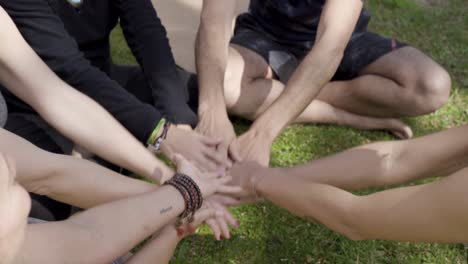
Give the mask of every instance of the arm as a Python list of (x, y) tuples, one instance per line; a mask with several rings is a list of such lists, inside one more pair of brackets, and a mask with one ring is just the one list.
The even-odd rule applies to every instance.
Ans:
[[(22, 252), (22, 263), (95, 263), (108, 263), (125, 254), (140, 242), (164, 226), (174, 221), (185, 209), (185, 202), (180, 192), (172, 186), (162, 186), (155, 191), (101, 205), (75, 215), (66, 221), (30, 226), (27, 232), (24, 246)], [(191, 176), (195, 183), (199, 186), (201, 193), (204, 198), (216, 193), (232, 194), (240, 192), (238, 188), (225, 185), (230, 180), (228, 177), (218, 178), (216, 174), (201, 174), (188, 162), (179, 157), (176, 159), (178, 171), (183, 174)], [(43, 243), (44, 237), (48, 237), (48, 243)], [(214, 213), (210, 213), (206, 217), (212, 217)]]
[(216, 216), (217, 212), (213, 209), (203, 209), (196, 213), (194, 222), (190, 224), (179, 227), (183, 233), (178, 234), (177, 230), (173, 224), (167, 225), (153, 240), (149, 242), (128, 261), (125, 263), (130, 264), (144, 264), (157, 262), (158, 263), (169, 263), (178, 244), (184, 237), (192, 233), (205, 221)]
[(269, 154), (269, 148), (273, 140), (280, 134), (283, 129), (300, 115), (303, 111), (318, 94), (323, 87), (328, 83), (335, 73), (341, 60), (345, 49), (360, 15), (363, 5), (361, 0), (328, 0), (325, 4), (320, 22), (314, 47), (305, 58), (288, 82), (284, 91), (276, 101), (255, 121), (247, 135), (240, 139), (240, 144), (247, 159), (260, 160), (263, 165), (267, 165)]
[(195, 114), (188, 106), (188, 93), (178, 73), (169, 42), (166, 31), (159, 18), (150, 0), (114, 0), (113, 3), (119, 11), (121, 26), (128, 44), (134, 55), (141, 66), (148, 83), (151, 88), (153, 93), (154, 103), (157, 109), (161, 109), (164, 115), (172, 122), (179, 124), (188, 124), (194, 126), (197, 124), (197, 118)]
[(358, 146), (346, 151), (316, 160), (311, 161), (303, 165), (283, 169), (285, 174), (303, 179), (309, 182), (325, 184), (348, 190), (357, 190), (374, 187), (384, 187), (397, 185), (434, 176), (446, 176), (468, 166), (468, 140), (466, 136), (468, 132), (468, 124), (457, 128), (453, 128), (422, 137), (403, 141), (387, 141)]
[[(140, 242), (176, 218), (184, 209), (184, 201), (181, 195), (175, 188), (168, 186), (163, 186), (156, 191), (126, 199), (102, 205), (80, 213), (63, 222), (48, 223), (28, 226), (24, 245), (22, 251), (22, 263), (65, 263), (63, 262), (96, 264), (109, 263), (124, 255)], [(48, 238), (48, 243), (43, 243), (44, 237)]]
[[(161, 162), (155, 158), (129, 133), (99, 105), (88, 97), (80, 93), (59, 79), (39, 58), (27, 44), (16, 29), (13, 23), (1, 9), (2, 34), (2, 49), (0, 49), (0, 80), (10, 91), (30, 105), (47, 121), (63, 134), (88, 150), (112, 162), (139, 174), (158, 180), (171, 175), (171, 171)], [(31, 18), (20, 17), (17, 22), (21, 26), (23, 19), (32, 19), (24, 27), (25, 36), (33, 35), (32, 42), (43, 56), (49, 56), (53, 68), (82, 91), (101, 102), (129, 128), (144, 142), (161, 116), (152, 107), (142, 104), (97, 69), (91, 66), (78, 51), (76, 45), (66, 33), (58, 18), (52, 14), (45, 1), (27, 1), (28, 9), (36, 9), (44, 15)], [(40, 34), (41, 30), (48, 30), (46, 34)], [(22, 7), (22, 3), (17, 3), (16, 8)], [(43, 24), (45, 28), (34, 28)], [(42, 35), (39, 41), (37, 34)], [(50, 45), (50, 49), (44, 49)]]
[(200, 121), (197, 128), (200, 133), (222, 139), (223, 143), (218, 148), (226, 157), (231, 144), (230, 152), (231, 158), (239, 160), (238, 153), (236, 144), (231, 145), (236, 136), (232, 125), (228, 117), (224, 97), (224, 77), (227, 64), (229, 43), (232, 33), (232, 21), (235, 14), (236, 0), (225, 1), (211, 0), (204, 0), (202, 9), (200, 27), (198, 33), (196, 45), (196, 63), (199, 80), (199, 115)]
[[(468, 125), (427, 136), (403, 142), (385, 142), (361, 146), (339, 154), (298, 167), (270, 169), (262, 167), (255, 163), (237, 164), (231, 172), (236, 183), (242, 185), (250, 197), (260, 195), (299, 216), (319, 221), (328, 227), (353, 239), (383, 239), (413, 241), (442, 241), (446, 242), (465, 241), (468, 235), (464, 227), (467, 216), (465, 207), (466, 193), (462, 191), (468, 175), (468, 141), (465, 136), (468, 131)], [(382, 186), (424, 179), (435, 176), (445, 176), (452, 175), (431, 184), (396, 189), (359, 197), (339, 188), (359, 189), (373, 187), (377, 183)]]
[(381, 239), (390, 240), (420, 242), (465, 242), (468, 238), (468, 233), (466, 229), (466, 222), (468, 218), (468, 200), (465, 187), (468, 182), (468, 169), (466, 168), (450, 176), (428, 184), (394, 189), (360, 197), (331, 186), (307, 182), (299, 178), (293, 178), (289, 175), (277, 175), (273, 174), (258, 183), (258, 192), (267, 199), (299, 216), (312, 220), (316, 220), (331, 229), (355, 240)]
[(67, 156), (54, 154), (41, 150), (25, 140), (5, 130), (0, 129), (0, 148), (2, 152), (15, 160), (17, 171), (17, 181), (30, 192), (48, 196), (56, 200), (82, 208), (89, 208), (100, 204), (149, 192), (155, 190), (156, 186), (146, 182), (125, 177), (96, 164), (88, 161)]

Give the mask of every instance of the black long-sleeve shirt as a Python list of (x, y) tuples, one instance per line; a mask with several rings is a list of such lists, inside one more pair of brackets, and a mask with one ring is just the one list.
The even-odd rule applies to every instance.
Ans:
[[(80, 9), (76, 9), (65, 0), (0, 0), (0, 4), (10, 15), (26, 40), (36, 52), (57, 75), (73, 87), (94, 99), (106, 109), (133, 134), (141, 141), (145, 142), (157, 123), (163, 115), (174, 122), (194, 125), (197, 117), (187, 105), (188, 95), (182, 82), (179, 78), (174, 60), (164, 28), (150, 0), (84, 0)], [(154, 105), (144, 104), (114, 81), (109, 78), (112, 62), (110, 52), (109, 34), (119, 21), (129, 46), (140, 65), (153, 95)]]

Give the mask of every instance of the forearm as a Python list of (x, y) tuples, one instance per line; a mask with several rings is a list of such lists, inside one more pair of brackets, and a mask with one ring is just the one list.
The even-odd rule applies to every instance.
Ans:
[(274, 137), (278, 136), (285, 127), (297, 118), (319, 93), (322, 88), (329, 82), (335, 73), (342, 59), (346, 47), (352, 34), (361, 12), (363, 4), (361, 0), (351, 0), (347, 1), (335, 0), (327, 0), (323, 8), (316, 34), (314, 47), (304, 59), (287, 84), (285, 89), (281, 96), (261, 115), (253, 125), (255, 130), (262, 131), (267, 131)]
[(291, 78), (282, 94), (254, 123), (252, 127), (255, 131), (264, 132), (274, 138), (278, 136), (285, 127), (296, 119), (315, 98), (321, 90), (330, 80), (336, 71), (342, 56), (342, 51), (326, 47), (320, 43), (317, 43), (298, 68)]
[(468, 140), (465, 135), (468, 131), (468, 124), (457, 128), (453, 128), (433, 134), (409, 140), (380, 142), (359, 146), (346, 151), (316, 160), (312, 160), (308, 163), (288, 169), (288, 175), (301, 178), (310, 183), (322, 183), (349, 190), (357, 190), (365, 188), (390, 186), (434, 176), (446, 176), (468, 165)]
[(129, 178), (116, 173), (105, 168), (85, 160), (78, 159), (67, 156), (49, 153), (40, 149), (23, 139), (11, 133), (4, 130), (0, 130), (0, 149), (7, 155), (14, 159), (17, 167), (17, 181), (30, 192), (48, 196), (56, 200), (82, 208), (89, 208), (104, 203), (152, 191), (156, 186), (146, 182)]
[[(49, 106), (41, 105), (31, 105), (38, 111), (41, 116), (63, 134), (87, 150), (107, 160), (142, 176), (161, 182), (171, 176), (172, 172), (164, 163), (159, 160), (139, 142), (121, 125), (107, 112), (99, 105), (84, 95), (70, 88), (64, 88), (67, 94), (57, 95), (50, 99)], [(64, 111), (64, 109), (70, 109), (70, 105), (74, 110)]]
[(151, 241), (149, 242), (140, 250), (128, 261), (125, 263), (130, 264), (135, 264), (160, 263), (169, 263), (179, 242), (181, 241), (181, 238), (177, 235), (177, 231), (173, 228), (169, 228), (164, 230)]
[[(33, 226), (28, 231), (24, 248), (22, 252), (27, 259), (33, 260), (25, 263), (55, 263), (74, 262), (96, 264), (108, 263), (130, 251), (135, 245), (173, 220), (184, 210), (184, 201), (181, 195), (174, 187), (164, 186), (154, 192), (102, 205), (88, 210), (74, 216), (67, 221)], [(49, 243), (43, 243), (44, 236), (48, 237)]]
[(325, 225), (335, 231), (341, 233), (349, 233), (348, 220), (348, 212), (353, 209), (359, 197), (347, 192), (332, 186), (307, 182), (300, 178), (289, 175), (287, 169), (268, 169), (269, 173), (263, 177), (259, 178), (256, 188), (258, 194), (266, 199), (298, 216), (312, 221), (316, 221)]
[(228, 52), (229, 42), (232, 35), (232, 21), (236, 4), (235, 1), (222, 1), (204, 0), (201, 16), (200, 26), (197, 37), (196, 46), (196, 63), (199, 81), (200, 93), (199, 97), (200, 101), (200, 111), (206, 111), (206, 107), (218, 111), (225, 111), (224, 92), (224, 77), (228, 59)]

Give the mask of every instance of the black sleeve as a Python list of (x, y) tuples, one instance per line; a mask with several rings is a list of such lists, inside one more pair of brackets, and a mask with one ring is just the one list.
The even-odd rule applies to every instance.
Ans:
[(195, 126), (197, 122), (197, 116), (188, 105), (188, 91), (178, 74), (177, 68), (173, 56), (166, 31), (159, 18), (150, 0), (114, 0), (113, 2), (119, 12), (120, 22), (126, 39), (129, 46), (141, 67), (152, 91), (155, 106), (162, 111), (165, 116), (172, 122), (183, 124), (188, 124)]
[(101, 71), (90, 64), (80, 51), (75, 41), (67, 32), (61, 20), (54, 12), (46, 0), (0, 0), (0, 4), (10, 15), (25, 39), (34, 50), (59, 77), (73, 87), (95, 100), (114, 116), (114, 117), (144, 144), (161, 117), (161, 115), (152, 105), (144, 104)]

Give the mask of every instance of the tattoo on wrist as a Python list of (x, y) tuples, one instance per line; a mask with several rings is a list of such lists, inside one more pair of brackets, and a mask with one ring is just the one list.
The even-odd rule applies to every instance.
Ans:
[(162, 208), (160, 211), (160, 214), (164, 214), (171, 211), (173, 208), (174, 207), (170, 206), (166, 208)]

